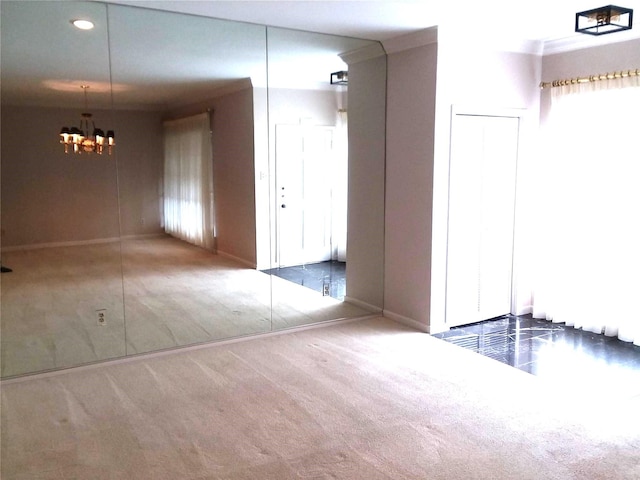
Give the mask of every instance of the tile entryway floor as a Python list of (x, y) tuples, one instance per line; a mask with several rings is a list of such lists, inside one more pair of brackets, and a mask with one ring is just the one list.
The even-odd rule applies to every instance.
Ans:
[(435, 337), (476, 352), (534, 375), (578, 386), (590, 385), (594, 390), (601, 389), (617, 390), (618, 398), (628, 398), (640, 395), (640, 347), (617, 339), (534, 318), (530, 315), (520, 316), (508, 316), (454, 328), (447, 332), (432, 335)]

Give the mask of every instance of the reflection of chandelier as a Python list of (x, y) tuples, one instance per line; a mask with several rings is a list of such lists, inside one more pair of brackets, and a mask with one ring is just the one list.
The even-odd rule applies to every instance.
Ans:
[[(65, 153), (69, 153), (70, 149), (69, 147), (73, 145), (73, 153), (81, 154), (82, 152), (102, 154), (106, 145), (109, 156), (112, 154), (112, 150), (115, 145), (115, 138), (113, 130), (108, 130), (105, 136), (104, 131), (96, 127), (92, 119), (92, 113), (81, 113), (80, 127), (62, 127), (60, 134), (61, 139), (60, 141), (64, 146)], [(88, 85), (83, 85), (80, 87), (84, 90), (85, 110), (87, 110), (87, 93)]]

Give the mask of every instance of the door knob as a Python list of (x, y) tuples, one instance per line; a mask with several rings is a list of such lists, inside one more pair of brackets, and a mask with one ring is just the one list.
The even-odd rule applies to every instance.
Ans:
[(286, 208), (286, 204), (282, 204), (281, 207), (282, 208)]

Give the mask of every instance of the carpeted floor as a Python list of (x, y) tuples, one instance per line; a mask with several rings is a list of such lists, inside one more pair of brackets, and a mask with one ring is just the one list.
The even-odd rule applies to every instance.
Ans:
[(559, 383), (552, 383), (382, 318), (374, 318), (147, 358), (2, 383), (2, 480), (45, 479), (351, 479), (640, 479), (640, 397), (621, 399)]
[[(135, 354), (273, 331), (340, 318), (350, 318), (370, 314), (365, 309), (242, 265), (234, 260), (213, 254), (169, 236), (120, 241), (119, 242), (3, 252), (3, 262), (10, 262), (14, 271), (2, 277), (2, 301), (1, 374), (3, 378), (28, 373), (73, 366)], [(99, 310), (105, 313), (107, 321), (99, 326), (96, 315)]]

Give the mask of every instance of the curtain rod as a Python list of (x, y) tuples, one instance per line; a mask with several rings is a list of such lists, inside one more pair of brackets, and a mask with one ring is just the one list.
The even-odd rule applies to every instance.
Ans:
[(583, 77), (577, 77), (569, 79), (557, 80), (550, 82), (540, 82), (540, 88), (543, 89), (550, 87), (557, 87), (574, 84), (593, 82), (603, 80), (636, 76), (640, 76), (640, 69), (631, 70), (614, 72)]

